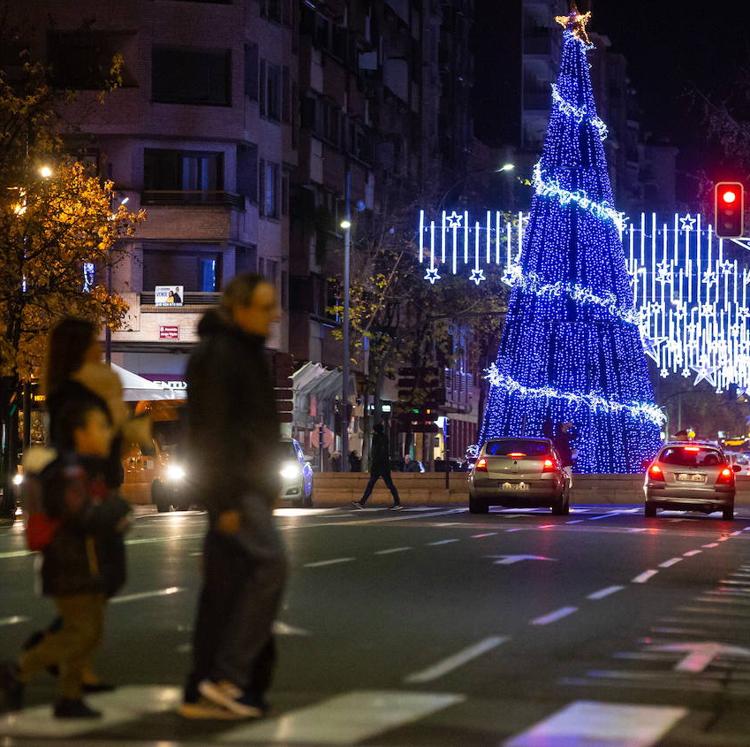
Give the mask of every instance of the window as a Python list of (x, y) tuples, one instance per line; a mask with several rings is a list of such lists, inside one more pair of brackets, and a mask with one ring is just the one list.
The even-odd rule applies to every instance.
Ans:
[(720, 464), (725, 464), (726, 461), (718, 450), (709, 447), (697, 446), (680, 446), (666, 448), (658, 458), (658, 461), (665, 464), (683, 467), (693, 467), (716, 466)]
[(260, 83), (259, 87), (260, 103), (260, 114), (273, 121), (280, 121), (282, 114), (282, 71), (281, 66), (270, 63), (265, 60), (260, 60)]
[(200, 152), (154, 149), (144, 149), (144, 186), (145, 190), (214, 192), (223, 190), (223, 154), (216, 152)]
[(245, 83), (245, 94), (251, 101), (258, 101), (259, 68), (258, 49), (258, 45), (253, 43), (245, 44), (245, 67), (244, 71)]
[(165, 47), (155, 47), (152, 51), (152, 101), (166, 103), (229, 106), (231, 102), (231, 54), (229, 50), (196, 49)]
[(235, 273), (238, 274), (246, 272), (257, 272), (257, 261), (256, 257), (257, 253), (256, 247), (252, 246), (253, 247), (238, 246), (235, 251)]
[(213, 257), (207, 258), (199, 258), (199, 274), (200, 290), (203, 292), (214, 292), (218, 291), (218, 284), (217, 267), (218, 263), (217, 259)]
[(279, 176), (279, 165), (261, 160), (259, 190), (260, 188), (259, 200), (260, 214), (266, 217), (274, 218), (278, 218)]
[[(127, 34), (98, 31), (70, 31), (68, 32), (51, 32), (48, 37), (48, 61), (52, 70), (52, 80), (55, 87), (75, 90), (101, 90), (107, 87), (115, 55), (121, 52), (127, 41)], [(122, 69), (123, 85), (134, 85), (135, 82), (127, 69)]]
[(258, 200), (258, 152), (257, 145), (253, 144), (240, 144), (237, 148), (237, 189), (238, 193), (245, 196), (255, 204)]
[(289, 214), (289, 201), (290, 179), (290, 173), (285, 169), (282, 175), (281, 188), (281, 214), (285, 216)]
[(518, 440), (513, 440), (509, 439), (500, 441), (488, 441), (485, 447), (484, 453), (489, 456), (508, 456), (512, 454), (521, 454), (531, 456), (543, 456), (550, 453), (550, 447), (549, 443), (544, 441)]
[(292, 0), (260, 0), (260, 10), (261, 16), (269, 20), (289, 26), (292, 24)]
[(282, 69), (281, 107), (281, 118), (284, 123), (290, 123), (291, 119), (291, 81), (289, 68), (285, 65)]

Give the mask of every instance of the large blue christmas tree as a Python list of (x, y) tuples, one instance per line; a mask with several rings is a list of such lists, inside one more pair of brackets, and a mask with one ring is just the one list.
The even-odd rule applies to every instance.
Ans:
[(603, 144), (608, 129), (596, 113), (587, 55), (590, 45), (585, 28), (591, 14), (580, 15), (574, 8), (570, 15), (556, 19), (565, 28), (560, 74), (552, 89), (553, 107), (541, 159), (534, 169), (534, 199), (519, 266), (505, 278), (512, 287), (507, 317), (496, 362), (488, 372), (490, 387), (480, 435), (480, 444), (495, 436), (540, 436), (551, 423), (573, 422), (577, 437), (574, 445), (578, 452), (576, 471), (586, 473), (623, 473), (640, 471), (643, 459), (652, 457), (659, 445), (662, 413), (655, 407), (621, 239), (622, 215), (615, 210)]

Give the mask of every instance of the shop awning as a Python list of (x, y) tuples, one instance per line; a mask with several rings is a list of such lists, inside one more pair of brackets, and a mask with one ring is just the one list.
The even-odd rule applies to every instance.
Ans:
[(180, 399), (184, 398), (184, 392), (176, 392), (169, 388), (148, 380), (113, 363), (110, 368), (119, 376), (123, 389), (123, 399), (128, 402), (148, 400), (148, 401), (159, 400), (163, 400)]

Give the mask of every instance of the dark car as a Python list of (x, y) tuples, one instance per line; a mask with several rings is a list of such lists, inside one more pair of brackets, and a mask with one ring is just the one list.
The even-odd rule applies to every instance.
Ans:
[(564, 471), (559, 457), (550, 439), (543, 438), (504, 438), (489, 440), (483, 445), (469, 475), (469, 505), (471, 513), (486, 513), (490, 505), (499, 505), (509, 507), (551, 507), (554, 514), (563, 515), (569, 513), (570, 482)]

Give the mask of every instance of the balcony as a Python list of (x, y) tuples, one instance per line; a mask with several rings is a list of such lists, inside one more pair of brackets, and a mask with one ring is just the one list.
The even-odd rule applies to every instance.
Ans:
[(245, 211), (245, 196), (223, 191), (193, 191), (171, 190), (146, 190), (141, 193), (141, 205), (176, 206), (191, 206), (202, 205), (214, 207), (223, 206), (238, 210)]

